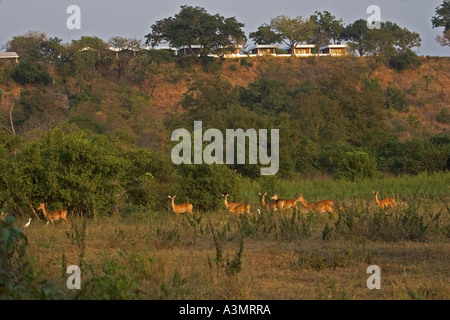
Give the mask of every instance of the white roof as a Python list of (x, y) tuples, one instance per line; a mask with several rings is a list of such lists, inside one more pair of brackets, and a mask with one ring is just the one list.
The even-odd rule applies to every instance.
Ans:
[(335, 48), (333, 49), (342, 48), (346, 48), (349, 46), (346, 44), (339, 44), (333, 45), (335, 44), (329, 44), (331, 45), (326, 45), (320, 48), (320, 50), (322, 50), (328, 48), (332, 49)]
[(135, 48), (122, 47), (124, 48), (111, 47), (111, 45), (108, 49), (111, 51), (117, 52), (126, 51), (124, 50), (134, 51), (136, 52), (140, 50)]
[(260, 49), (275, 48), (275, 49), (279, 47), (279, 45), (275, 45), (271, 44), (269, 45), (255, 45), (250, 48), (249, 49), (249, 50)]
[[(298, 49), (305, 48), (313, 48), (316, 46), (313, 44), (300, 44), (296, 45), (297, 50)], [(287, 46), (283, 49), (288, 50), (292, 48), (289, 46)]]
[(0, 52), (0, 58), (6, 59), (9, 58), (19, 58), (19, 55), (15, 52)]

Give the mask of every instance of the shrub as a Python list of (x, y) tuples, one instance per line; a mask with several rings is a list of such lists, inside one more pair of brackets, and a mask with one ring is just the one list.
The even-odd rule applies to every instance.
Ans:
[(45, 85), (50, 83), (51, 79), (50, 75), (45, 71), (43, 69), (39, 63), (33, 61), (27, 60), (22, 62), (18, 65), (14, 71), (13, 75), (13, 79), (17, 82), (21, 84), (38, 84), (40, 83)]
[(436, 144), (431, 141), (425, 140), (416, 140), (404, 142), (390, 142), (381, 147), (378, 153), (379, 163), (379, 169), (396, 174), (418, 174), (422, 172), (435, 172), (443, 170), (447, 167), (450, 156), (450, 144), (443, 141), (442, 143)]
[(250, 61), (246, 58), (242, 58), (240, 61), (241, 66), (250, 67), (254, 66), (253, 65), (253, 63), (252, 62), (248, 62)]
[(397, 70), (398, 71), (402, 71), (419, 67), (421, 64), (421, 62), (419, 58), (416, 53), (415, 53), (411, 50), (409, 49), (404, 52), (400, 52), (392, 56), (389, 61), (389, 66), (393, 69)]
[(336, 175), (339, 169), (341, 160), (347, 152), (353, 151), (354, 149), (353, 147), (347, 144), (343, 143), (334, 143), (327, 146), (320, 151), (318, 158), (318, 163), (321, 170), (330, 174)]
[(241, 186), (242, 188), (241, 176), (224, 165), (180, 165), (179, 170), (182, 177), (181, 185), (183, 194), (179, 197), (177, 197), (177, 201), (181, 202), (190, 201), (194, 206), (194, 211), (199, 210), (216, 210), (223, 207), (223, 201), (222, 194), (227, 192), (233, 200), (241, 194)]
[(385, 103), (387, 108), (392, 108), (398, 111), (403, 111), (401, 112), (407, 111), (407, 106), (408, 102), (405, 95), (404, 94), (400, 88), (394, 87), (389, 86), (386, 91), (386, 103)]
[(347, 180), (354, 181), (363, 179), (368, 178), (372, 178), (377, 176), (377, 162), (375, 158), (371, 157), (368, 153), (361, 151), (355, 151), (351, 152), (346, 152), (339, 165), (339, 168), (337, 176), (339, 178), (343, 178)]
[(436, 121), (437, 121), (444, 124), (450, 124), (450, 114), (448, 110), (449, 109), (443, 108), (436, 116)]

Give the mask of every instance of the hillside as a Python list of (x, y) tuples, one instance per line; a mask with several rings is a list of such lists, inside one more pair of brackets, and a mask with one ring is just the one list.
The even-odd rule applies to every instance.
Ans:
[[(153, 89), (154, 81), (147, 79), (140, 84), (132, 83), (132, 67), (128, 68), (129, 78), (117, 82), (112, 69), (93, 80), (90, 91), (106, 104), (117, 95), (117, 90), (124, 86), (131, 87), (138, 94), (149, 96), (153, 90), (152, 96), (140, 112), (144, 114), (150, 112), (158, 120), (164, 119), (168, 114), (181, 111), (181, 101), (192, 83), (199, 79), (219, 76), (234, 85), (246, 87), (259, 78), (275, 79), (286, 82), (289, 88), (294, 90), (305, 81), (320, 83), (334, 76), (346, 81), (366, 78), (369, 72), (369, 67), (365, 58), (321, 58), (318, 62), (314, 59), (265, 57), (250, 60), (251, 66), (241, 66), (238, 62), (226, 61), (220, 68), (215, 66), (213, 72), (207, 68), (195, 65), (184, 67), (179, 64), (169, 63), (163, 66), (162, 73), (179, 73), (175, 75), (158, 75), (158, 82)], [(381, 66), (371, 75), (371, 79), (377, 79), (385, 92), (389, 86), (398, 87), (405, 96), (407, 103), (406, 110), (402, 112), (389, 112), (390, 125), (403, 125), (407, 126), (399, 136), (403, 139), (408, 139), (425, 134), (437, 134), (449, 132), (449, 121), (438, 121), (440, 113), (449, 114), (450, 100), (450, 58), (422, 58), (422, 65), (417, 69), (400, 72)], [(75, 79), (70, 77), (57, 77), (55, 85), (44, 88), (54, 95), (63, 96), (55, 107), (65, 110), (71, 95), (76, 95), (78, 90)], [(12, 101), (19, 101), (21, 90), (32, 90), (42, 87), (38, 85), (22, 85), (5, 80), (0, 85), (3, 92), (3, 102), (0, 106), (2, 117), (7, 114)], [(110, 122), (104, 114), (108, 111), (100, 110), (95, 113), (97, 121)], [(88, 112), (80, 111), (80, 115), (93, 116)], [(59, 121), (64, 121), (70, 114), (66, 114)], [(174, 81), (171, 77), (178, 77)], [(122, 126), (117, 124), (117, 129)]]
[[(199, 64), (188, 58), (174, 57), (164, 51), (145, 51), (133, 58), (118, 80), (117, 69), (112, 59), (86, 66), (71, 60), (55, 68), (53, 84), (50, 79), (51, 65), (5, 64), (1, 65), (3, 99), (0, 108), (0, 118), (5, 133), (12, 133), (9, 115), (11, 105), (15, 132), (26, 141), (41, 139), (44, 133), (61, 125), (66, 132), (86, 131), (96, 134), (113, 135), (134, 146), (148, 148), (170, 155), (170, 136), (176, 128), (191, 128), (195, 120), (202, 120), (205, 126), (221, 129), (278, 128), (281, 133), (281, 174), (286, 177), (298, 173), (302, 174), (319, 173), (342, 177), (342, 160), (347, 152), (366, 152), (377, 161), (377, 170), (384, 173), (409, 174), (447, 170), (450, 164), (448, 135), (450, 126), (450, 58), (421, 57), (420, 67), (399, 72), (383, 65), (374, 65), (370, 58), (343, 57), (299, 58), (262, 57), (237, 60), (206, 60)], [(242, 175), (255, 178), (257, 170), (251, 166), (234, 166)], [(33, 73), (42, 76), (31, 81), (24, 81), (22, 74), (29, 75)]]

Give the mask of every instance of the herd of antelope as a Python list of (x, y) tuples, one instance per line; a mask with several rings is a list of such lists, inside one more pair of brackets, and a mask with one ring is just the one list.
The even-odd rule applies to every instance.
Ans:
[[(271, 198), (271, 200), (266, 200), (267, 193), (262, 194), (258, 193), (261, 199), (262, 207), (268, 212), (280, 210), (282, 213), (286, 213), (285, 210), (290, 209), (299, 211), (298, 202), (301, 202), (304, 208), (305, 208), (310, 212), (323, 213), (325, 212), (331, 214), (334, 212), (334, 208), (335, 202), (332, 200), (326, 200), (315, 202), (307, 203), (302, 194), (299, 194), (297, 198), (288, 200), (280, 199), (276, 193)], [(243, 202), (237, 202), (229, 203), (228, 200), (229, 193), (223, 193), (225, 207), (229, 213), (232, 213), (240, 215), (245, 213), (249, 215), (252, 213), (250, 211), (251, 205)], [(178, 205), (174, 203), (175, 195), (173, 197), (169, 195), (169, 197), (172, 201), (172, 209), (177, 215), (187, 212), (193, 215), (193, 205), (190, 203), (186, 203)], [(383, 209), (390, 207), (395, 209), (396, 202), (394, 198), (379, 199), (378, 197), (379, 191), (374, 192), (377, 206)]]
[[(284, 214), (286, 209), (296, 210), (299, 211), (298, 202), (299, 202), (310, 212), (321, 213), (325, 213), (333, 214), (335, 202), (332, 200), (326, 200), (307, 203), (302, 194), (299, 194), (297, 198), (288, 200), (280, 199), (276, 193), (270, 200), (266, 200), (267, 193), (259, 193), (261, 200), (262, 207), (268, 212), (271, 212), (279, 210)], [(223, 195), (225, 207), (229, 213), (237, 214), (238, 215), (244, 214), (251, 215), (250, 211), (251, 205), (243, 202), (228, 202), (229, 193), (224, 193)], [(70, 225), (71, 223), (67, 218), (68, 210), (60, 209), (47, 212), (45, 204), (41, 203), (39, 207), (47, 221), (47, 226), (50, 222), (54, 226), (54, 221), (63, 220)], [(194, 207), (191, 203), (175, 204), (176, 195), (172, 196), (167, 196), (171, 200), (172, 210), (178, 215), (185, 213), (194, 214)], [(379, 191), (374, 191), (376, 204), (380, 208), (385, 209), (390, 207), (395, 208), (396, 204), (396, 200), (393, 198), (378, 199)], [(0, 221), (2, 221), (6, 218), (7, 213), (1, 212)], [(30, 219), (26, 226), (27, 228), (29, 226), (31, 219)], [(261, 212), (259, 208), (257, 212)]]

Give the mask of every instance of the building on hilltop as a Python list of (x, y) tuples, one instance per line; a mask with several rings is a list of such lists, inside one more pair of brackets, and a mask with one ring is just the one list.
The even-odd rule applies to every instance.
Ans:
[(0, 60), (9, 60), (7, 59), (15, 60), (15, 63), (18, 63), (20, 58), (18, 54), (15, 52), (0, 52)]

